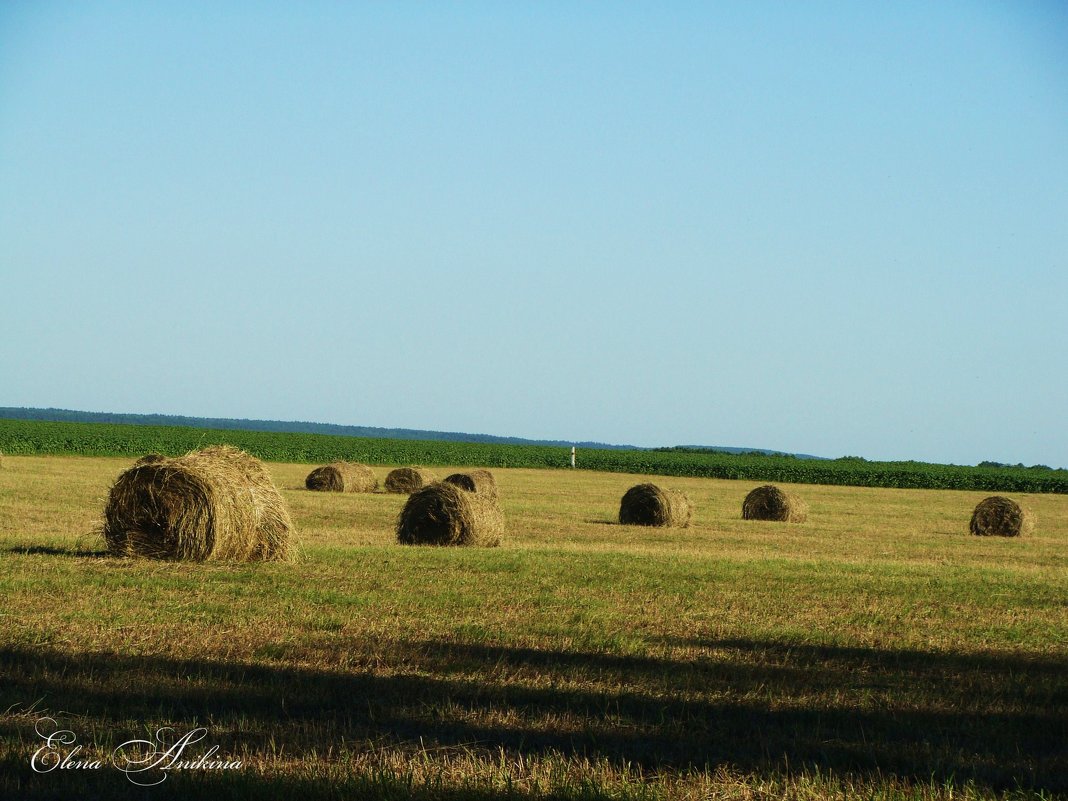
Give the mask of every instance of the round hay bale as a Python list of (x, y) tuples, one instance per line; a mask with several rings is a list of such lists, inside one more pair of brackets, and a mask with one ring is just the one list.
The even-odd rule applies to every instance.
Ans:
[(372, 469), (364, 464), (341, 461), (336, 461), (314, 469), (306, 478), (306, 489), (314, 491), (345, 492), (371, 492), (378, 488), (378, 481)]
[(288, 508), (260, 460), (231, 446), (215, 446), (160, 462), (135, 465), (120, 474), (110, 491), (105, 508), (103, 534), (109, 550), (117, 555), (193, 561), (220, 560), (249, 561), (271, 560), (292, 561), (295, 555), (294, 531)]
[(482, 468), (470, 471), (455, 473), (446, 477), (444, 481), (460, 487), (470, 492), (474, 492), (494, 500), (499, 498), (498, 488), (494, 475), (489, 471)]
[(687, 496), (680, 491), (663, 488), (651, 483), (643, 483), (632, 487), (622, 496), (618, 520), (621, 524), (654, 526), (688, 527), (692, 517), (692, 505)]
[(403, 467), (392, 470), (385, 479), (385, 487), (389, 492), (400, 493), (411, 493), (433, 483), (436, 479), (433, 473), (421, 467)]
[(970, 523), (970, 530), (973, 535), (984, 536), (997, 536), (1012, 537), (1031, 534), (1034, 530), (1037, 521), (1035, 515), (1028, 509), (1023, 508), (1013, 500), (1000, 496), (992, 496), (983, 500), (975, 507)]
[(397, 539), (402, 544), (498, 546), (504, 531), (504, 516), (496, 501), (480, 494), (464, 490), (454, 484), (442, 482), (431, 484), (412, 493), (400, 514), (397, 526)]
[(753, 490), (747, 495), (743, 503), (742, 512), (743, 519), (801, 523), (807, 519), (808, 505), (795, 494), (786, 492), (773, 485), (764, 485)]
[(146, 464), (154, 464), (166, 461), (167, 457), (161, 454), (154, 452), (146, 454), (134, 462), (135, 466)]

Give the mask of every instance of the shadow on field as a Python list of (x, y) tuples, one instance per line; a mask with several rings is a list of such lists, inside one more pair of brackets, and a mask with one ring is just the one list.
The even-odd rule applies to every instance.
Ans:
[[(561, 792), (530, 792), (517, 787), (466, 785), (452, 786), (433, 780), (421, 783), (411, 780), (405, 771), (379, 769), (365, 774), (333, 776), (325, 772), (323, 776), (260, 773), (246, 768), (225, 771), (195, 770), (171, 772), (161, 784), (142, 788), (132, 783), (107, 760), (98, 770), (68, 769), (36, 774), (28, 767), (29, 756), (9, 754), (0, 758), (0, 798), (24, 801), (69, 801), (73, 799), (94, 799), (98, 801), (190, 801), (201, 797), (217, 801), (248, 801), (252, 799), (277, 799), (281, 801), (382, 801), (388, 799), (411, 801), (615, 801), (619, 795), (584, 786)], [(0, 737), (9, 733), (0, 724)]]
[[(85, 716), (83, 726), (103, 729), (161, 721), (208, 726), (223, 752), (267, 751), (282, 742), (288, 754), (336, 749), (341, 742), (421, 743), (428, 748), (486, 749), (491, 761), (498, 748), (525, 754), (557, 753), (637, 766), (649, 771), (729, 766), (756, 773), (816, 766), (826, 772), (890, 775), (921, 783), (971, 780), (981, 787), (1068, 792), (1068, 666), (1060, 660), (791, 645), (749, 640), (663, 642), (666, 656), (633, 656), (445, 642), (353, 644), (343, 655), (354, 668), (333, 671), (260, 664), (235, 664), (113, 654), (73, 655), (19, 648), (0, 649), (0, 709), (37, 702), (37, 708)], [(336, 652), (323, 662), (338, 664)]]
[(46, 546), (17, 546), (8, 548), (6, 552), (22, 555), (41, 555), (62, 556), (84, 558), (101, 558), (112, 557), (111, 553), (106, 550), (75, 548), (61, 548)]

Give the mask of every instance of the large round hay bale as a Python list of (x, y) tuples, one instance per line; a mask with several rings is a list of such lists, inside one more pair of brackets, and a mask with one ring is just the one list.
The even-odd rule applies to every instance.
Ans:
[(975, 508), (970, 523), (970, 530), (973, 535), (1014, 537), (1022, 535), (1026, 536), (1033, 532), (1037, 521), (1034, 514), (1011, 499), (1000, 496), (991, 496), (980, 502)]
[(342, 461), (336, 461), (314, 469), (306, 478), (306, 489), (314, 491), (343, 492), (372, 492), (378, 487), (378, 481), (371, 467), (362, 464)]
[(498, 488), (494, 475), (487, 469), (476, 469), (452, 474), (446, 477), (444, 481), (460, 487), (470, 492), (474, 492), (495, 500), (499, 498)]
[(412, 493), (400, 514), (397, 526), (397, 539), (402, 544), (494, 546), (499, 544), (504, 531), (503, 513), (496, 501), (480, 494), (464, 490), (454, 484), (441, 482), (429, 485)]
[(392, 470), (385, 479), (385, 487), (389, 492), (400, 493), (411, 493), (433, 483), (437, 479), (432, 472), (422, 467), (403, 467)]
[(166, 461), (167, 457), (156, 452), (151, 452), (144, 455), (135, 461), (134, 464), (136, 466), (144, 464), (151, 464), (160, 463)]
[(743, 503), (742, 512), (743, 519), (801, 523), (807, 519), (808, 505), (795, 494), (786, 492), (773, 485), (764, 485), (753, 490), (747, 495)]
[(259, 560), (292, 560), (295, 554), (294, 531), (288, 508), (260, 460), (230, 446), (213, 446), (181, 457), (133, 466), (122, 473), (111, 488), (104, 512), (104, 537), (112, 554), (192, 561), (218, 560), (254, 561)]
[(687, 496), (680, 491), (660, 487), (650, 482), (632, 486), (623, 496), (620, 503), (619, 520), (620, 524), (656, 526), (688, 527), (692, 517), (692, 505)]

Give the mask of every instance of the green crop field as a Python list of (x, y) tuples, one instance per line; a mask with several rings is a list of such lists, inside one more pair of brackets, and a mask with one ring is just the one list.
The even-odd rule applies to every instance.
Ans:
[[(417, 464), (561, 469), (569, 466), (569, 451), (560, 447), (361, 438), (339, 436), (93, 423), (53, 422), (0, 419), (0, 452), (27, 455), (139, 456), (152, 451), (174, 456), (210, 444), (233, 444), (265, 460), (316, 463), (342, 459), (377, 465)], [(610, 450), (582, 449), (577, 463), (581, 469), (609, 472), (855, 486), (975, 490), (1044, 493), (1068, 493), (1068, 470), (1039, 467), (975, 467), (903, 462), (871, 462), (861, 459), (814, 460), (780, 456), (697, 452), (681, 450)]]
[[(488, 550), (397, 546), (394, 529), (403, 495), (311, 493), (303, 489), (308, 463), (268, 464), (297, 524), (301, 555), (296, 564), (176, 563), (110, 557), (97, 533), (108, 488), (130, 458), (20, 455), (7, 428), (0, 490), (0, 798), (254, 798), (587, 799), (1068, 799), (1068, 498), (1055, 494), (1014, 494), (1039, 517), (1034, 535), (1013, 539), (970, 537), (967, 518), (985, 492), (791, 485), (811, 506), (807, 523), (785, 524), (741, 520), (741, 502), (754, 482), (700, 477), (653, 478), (688, 494), (696, 509), (687, 529), (647, 529), (615, 523), (620, 496), (647, 475), (495, 467), (508, 528), (503, 545)], [(170, 771), (156, 787), (140, 789), (114, 767), (114, 748), (132, 739), (152, 739), (163, 726), (167, 742), (202, 728), (196, 755), (213, 747), (240, 767)], [(102, 766), (35, 772), (30, 767), (51, 719), (84, 747), (77, 757)], [(190, 443), (147, 430), (141, 443), (103, 437), (95, 447), (184, 450)], [(85, 442), (56, 435), (39, 447), (60, 450)]]

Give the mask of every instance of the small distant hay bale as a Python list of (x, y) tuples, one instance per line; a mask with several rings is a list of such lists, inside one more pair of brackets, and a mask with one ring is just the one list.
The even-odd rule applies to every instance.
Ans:
[(1008, 498), (1000, 496), (992, 496), (983, 500), (975, 507), (970, 523), (970, 530), (973, 535), (984, 536), (1001, 536), (1005, 537), (1026, 536), (1034, 531), (1037, 520), (1034, 513)]
[(392, 470), (385, 479), (385, 487), (389, 492), (409, 494), (435, 482), (436, 478), (432, 472), (422, 467), (403, 467)]
[(619, 520), (620, 524), (635, 525), (683, 527), (689, 526), (693, 510), (691, 502), (683, 492), (671, 489), (663, 488), (651, 483), (643, 483), (631, 487), (623, 496), (620, 503)]
[(373, 492), (378, 486), (378, 481), (372, 469), (362, 464), (343, 461), (336, 461), (314, 469), (306, 478), (305, 486), (308, 490), (334, 492)]
[(470, 471), (455, 473), (446, 477), (444, 481), (462, 488), (470, 492), (474, 492), (494, 500), (499, 498), (498, 488), (494, 475), (487, 469), (476, 469)]
[(412, 493), (398, 517), (397, 537), (400, 544), (417, 545), (461, 545), (490, 547), (499, 545), (504, 532), (504, 516), (496, 500), (474, 492), (467, 491), (454, 484), (442, 482), (428, 485)]
[(231, 446), (213, 446), (172, 459), (135, 465), (120, 474), (112, 488), (105, 506), (103, 534), (109, 550), (116, 555), (192, 561), (292, 561), (295, 556), (294, 527), (286, 504), (260, 460)]
[(807, 519), (808, 505), (795, 494), (786, 492), (773, 485), (764, 485), (753, 490), (747, 495), (743, 503), (742, 512), (743, 519), (801, 523)]
[(151, 452), (141, 457), (134, 462), (134, 466), (137, 466), (145, 464), (154, 464), (163, 462), (167, 460), (167, 457), (161, 454), (155, 452)]

